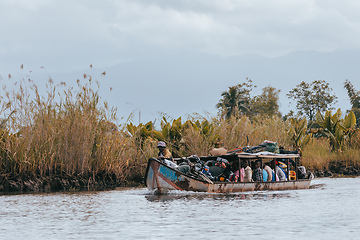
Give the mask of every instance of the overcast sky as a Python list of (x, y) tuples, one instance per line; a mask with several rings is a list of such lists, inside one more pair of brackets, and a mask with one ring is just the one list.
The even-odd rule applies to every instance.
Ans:
[[(43, 65), (47, 75), (63, 77), (68, 73), (82, 72), (89, 69), (90, 64), (100, 71), (108, 69), (107, 85), (113, 85), (126, 89), (128, 82), (125, 78), (120, 81), (112, 72), (131, 62), (133, 71), (140, 71), (134, 77), (128, 72), (125, 77), (147, 84), (147, 90), (156, 91), (160, 87), (147, 83), (158, 81), (162, 74), (141, 75), (141, 67), (145, 64), (159, 61), (160, 65), (174, 57), (181, 56), (176, 64), (180, 64), (183, 59), (188, 65), (181, 70), (191, 83), (197, 80), (200, 84), (205, 79), (193, 78), (195, 69), (188, 69), (194, 56), (203, 56), (199, 59), (211, 58), (243, 60), (251, 56), (257, 56), (264, 60), (267, 68), (276, 60), (291, 56), (293, 60), (296, 52), (331, 54), (340, 52), (343, 58), (337, 61), (356, 61), (360, 55), (360, 1), (352, 0), (337, 1), (333, 0), (181, 0), (174, 1), (164, 0), (15, 0), (0, 0), (0, 74), (4, 80), (9, 73), (17, 76), (20, 64), (24, 64), (24, 69), (36, 71)], [(233, 67), (234, 78), (226, 81), (220, 77), (212, 79), (216, 84), (216, 91), (211, 92), (216, 96), (203, 102), (194, 98), (187, 103), (184, 99), (184, 108), (179, 108), (178, 116), (196, 111), (201, 113), (205, 111), (216, 112), (214, 108), (222, 92), (233, 84), (240, 83), (246, 77), (254, 78), (260, 86), (272, 85), (281, 88), (280, 81), (293, 73), (284, 74), (285, 69), (273, 72), (265, 81), (256, 71), (261, 67), (252, 67), (253, 72), (236, 72)], [(107, 96), (111, 102), (121, 108), (129, 108), (124, 112), (137, 109), (152, 117), (157, 111), (168, 111), (153, 101), (151, 106), (141, 102), (149, 102), (145, 97), (139, 101), (132, 98), (130, 94)], [(359, 68), (355, 66), (346, 70), (355, 86), (359, 89)], [(347, 77), (339, 70), (340, 79), (323, 79), (330, 82), (335, 90), (340, 86)], [(310, 72), (302, 77), (309, 82), (328, 75), (314, 74)], [(250, 57), (248, 69), (260, 62)], [(175, 83), (168, 79), (165, 88), (172, 88)], [(206, 71), (199, 60), (195, 63), (201, 71)], [(329, 63), (329, 68), (339, 65), (335, 60)], [(156, 70), (165, 72), (169, 70), (157, 65)], [(300, 83), (300, 79), (294, 79), (293, 87)], [(178, 97), (175, 104), (182, 105), (182, 100)], [(172, 97), (168, 96), (167, 103), (171, 106)], [(331, 76), (335, 76), (337, 72), (331, 68)], [(311, 60), (312, 57), (299, 59), (303, 61)], [(136, 89), (128, 89), (134, 96)], [(216, 71), (223, 72), (230, 70), (224, 68)], [(286, 93), (282, 88), (282, 100)], [(342, 96), (340, 103), (347, 100)], [(288, 110), (285, 106), (283, 112)]]

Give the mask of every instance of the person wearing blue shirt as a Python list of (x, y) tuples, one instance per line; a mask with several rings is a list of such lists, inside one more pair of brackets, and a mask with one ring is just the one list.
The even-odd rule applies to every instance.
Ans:
[(263, 175), (263, 181), (266, 182), (268, 178), (268, 174), (266, 170), (264, 169), (262, 169)]

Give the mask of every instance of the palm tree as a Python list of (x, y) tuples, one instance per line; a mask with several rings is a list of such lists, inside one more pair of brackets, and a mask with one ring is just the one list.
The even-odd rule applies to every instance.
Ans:
[(228, 119), (232, 116), (236, 116), (238, 113), (238, 107), (240, 100), (240, 95), (237, 86), (231, 86), (233, 87), (229, 87), (229, 90), (222, 93), (221, 96), (222, 97), (219, 101), (219, 103), (215, 107), (219, 108), (223, 116)]
[(225, 116), (226, 119), (228, 119), (232, 116), (239, 116), (243, 114), (248, 115), (250, 112), (250, 93), (252, 90), (253, 85), (251, 84), (251, 80), (248, 80), (248, 82), (229, 87), (228, 91), (226, 91), (221, 94), (221, 98), (216, 106), (220, 111), (222, 116)]

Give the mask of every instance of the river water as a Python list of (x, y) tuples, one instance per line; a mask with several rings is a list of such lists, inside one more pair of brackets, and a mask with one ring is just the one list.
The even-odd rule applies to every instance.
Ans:
[(178, 192), (173, 192), (167, 195), (155, 196), (145, 188), (122, 189), (98, 192), (29, 194), (0, 196), (0, 239), (106, 239), (284, 239), (288, 240), (297, 239), (360, 239), (360, 178), (325, 178), (313, 180), (311, 188), (307, 190), (273, 191), (266, 191), (230, 194), (217, 194)]

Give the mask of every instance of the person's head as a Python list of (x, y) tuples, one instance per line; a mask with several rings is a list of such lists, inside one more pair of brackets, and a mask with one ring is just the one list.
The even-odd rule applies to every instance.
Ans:
[(255, 163), (255, 168), (260, 168), (261, 166), (261, 161), (260, 160), (256, 160)]
[(161, 151), (163, 151), (166, 147), (166, 145), (164, 141), (160, 141), (159, 143), (158, 141), (157, 148)]
[(245, 168), (249, 166), (249, 161), (246, 159), (245, 158), (242, 162), (242, 166)]
[(220, 138), (215, 144), (215, 148), (218, 148), (223, 147), (224, 144), (221, 140)]
[(274, 160), (273, 159), (270, 163), (272, 168), (273, 167), (274, 167), (278, 165), (278, 161)]
[(239, 162), (235, 161), (235, 162), (230, 163), (233, 170), (236, 171), (238, 168), (239, 170)]

